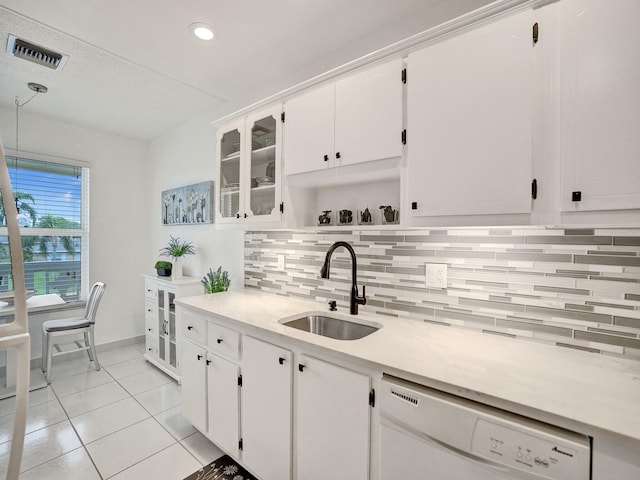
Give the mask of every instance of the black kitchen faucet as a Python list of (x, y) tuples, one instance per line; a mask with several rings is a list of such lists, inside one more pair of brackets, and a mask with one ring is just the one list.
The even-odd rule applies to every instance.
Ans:
[(353, 316), (358, 314), (358, 304), (365, 305), (366, 303), (365, 290), (365, 286), (363, 286), (363, 293), (362, 297), (358, 297), (357, 276), (357, 265), (355, 252), (349, 243), (342, 241), (337, 241), (331, 246), (327, 252), (323, 266), (321, 270), (321, 277), (328, 279), (330, 278), (330, 263), (332, 254), (337, 248), (342, 246), (347, 249), (351, 257), (352, 265), (352, 284), (350, 298), (350, 312)]

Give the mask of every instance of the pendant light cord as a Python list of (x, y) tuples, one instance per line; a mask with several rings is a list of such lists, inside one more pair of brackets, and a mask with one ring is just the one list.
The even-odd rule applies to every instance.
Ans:
[[(19, 109), (27, 104), (41, 92), (37, 90), (30, 98), (21, 104), (17, 96), (15, 97), (16, 113), (16, 130), (15, 128), (16, 136), (15, 149), (16, 151), (14, 169), (15, 167), (15, 189), (18, 193), (18, 165), (17, 165), (19, 154)], [(20, 212), (19, 203), (19, 199), (15, 198), (16, 208), (19, 215)]]
[(17, 96), (15, 97), (16, 113), (16, 154), (18, 153), (19, 149), (19, 109), (27, 104), (41, 92), (37, 91), (30, 97), (30, 98), (21, 104), (20, 105), (19, 99)]

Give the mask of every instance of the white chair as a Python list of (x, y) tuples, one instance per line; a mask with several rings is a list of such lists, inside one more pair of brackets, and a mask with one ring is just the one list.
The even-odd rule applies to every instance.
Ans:
[[(79, 350), (86, 350), (90, 360), (94, 362), (96, 370), (100, 370), (100, 367), (95, 348), (94, 326), (99, 303), (106, 288), (106, 284), (102, 282), (97, 282), (92, 286), (86, 306), (84, 316), (59, 320), (51, 320), (43, 322), (42, 326), (43, 330), (42, 343), (42, 370), (45, 374), (47, 383), (51, 384), (51, 369), (52, 357), (72, 353)], [(70, 335), (84, 333), (84, 346), (79, 339), (72, 342), (77, 348), (64, 351), (60, 349), (59, 345), (53, 342), (55, 337)]]

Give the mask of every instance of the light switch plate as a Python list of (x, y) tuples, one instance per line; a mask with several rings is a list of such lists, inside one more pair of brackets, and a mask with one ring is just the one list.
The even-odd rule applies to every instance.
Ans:
[(425, 286), (428, 288), (447, 288), (447, 264), (443, 264), (425, 263)]

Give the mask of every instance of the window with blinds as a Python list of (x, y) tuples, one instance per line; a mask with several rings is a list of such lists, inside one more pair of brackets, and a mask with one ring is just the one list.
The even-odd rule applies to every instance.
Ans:
[[(6, 156), (7, 164), (17, 207), (24, 261), (26, 290), (36, 295), (56, 293), (68, 301), (84, 299), (88, 280), (88, 168), (84, 167), (28, 158)], [(6, 226), (5, 212), (0, 203), (0, 292), (13, 290)]]

